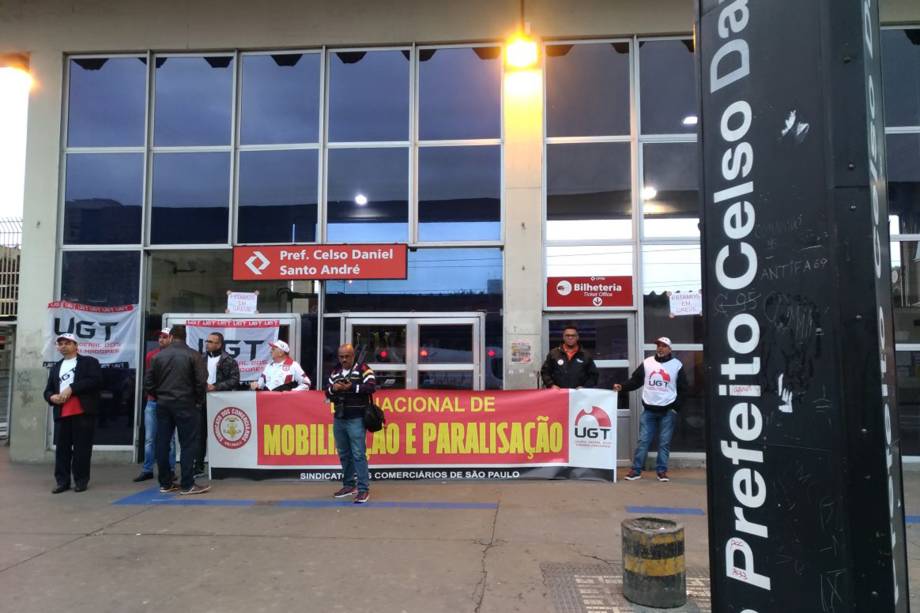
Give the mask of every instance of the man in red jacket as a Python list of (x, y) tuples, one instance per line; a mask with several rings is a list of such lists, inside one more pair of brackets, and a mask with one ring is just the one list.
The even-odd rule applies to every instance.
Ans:
[[(144, 440), (144, 460), (141, 472), (133, 481), (140, 482), (154, 478), (153, 468), (156, 462), (155, 455), (157, 420), (157, 404), (155, 396), (148, 394), (146, 398), (146, 402), (143, 413), (145, 435)], [(163, 328), (158, 334), (158, 347), (148, 352), (145, 357), (145, 371), (150, 369), (152, 359), (165, 347), (169, 345), (170, 328)], [(171, 438), (169, 450), (169, 464), (171, 472), (175, 472), (175, 441)]]

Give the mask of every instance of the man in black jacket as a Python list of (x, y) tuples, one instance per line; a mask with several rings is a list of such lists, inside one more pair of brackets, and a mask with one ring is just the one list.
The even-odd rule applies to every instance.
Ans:
[[(200, 413), (204, 408), (207, 379), (207, 372), (203, 356), (186, 345), (186, 330), (184, 325), (175, 325), (170, 330), (170, 343), (154, 357), (145, 375), (145, 391), (157, 397), (157, 451), (158, 473), (161, 493), (171, 493), (177, 491), (182, 495), (199, 494), (209, 491), (210, 487), (197, 485), (194, 480), (194, 461), (198, 449), (200, 434), (199, 429)], [(181, 491), (172, 480), (172, 473), (169, 469), (168, 458), (169, 443), (175, 429), (178, 430), (181, 452)]]
[(343, 486), (333, 496), (337, 498), (354, 497), (354, 503), (363, 504), (369, 502), (369, 472), (366, 454), (366, 430), (363, 418), (366, 410), (372, 399), (376, 384), (374, 373), (366, 363), (355, 364), (354, 348), (349, 343), (339, 347), (338, 352), (339, 363), (332, 372), (328, 380), (325, 392), (334, 405), (334, 418), (333, 429), (335, 441), (343, 471)]
[(593, 359), (582, 350), (578, 342), (579, 338), (577, 329), (573, 326), (567, 326), (563, 331), (563, 344), (550, 351), (541, 369), (541, 375), (544, 387), (548, 389), (593, 387), (597, 385), (599, 374)]
[[(236, 390), (240, 384), (240, 374), (239, 367), (235, 359), (224, 350), (224, 336), (218, 332), (211, 332), (206, 339), (207, 392)], [(195, 463), (194, 477), (201, 477), (205, 475), (204, 462), (207, 450), (207, 413), (206, 408), (201, 412), (199, 426), (201, 435), (201, 439)]]
[(73, 475), (75, 493), (87, 490), (90, 475), (91, 457), (102, 377), (100, 364), (94, 357), (79, 355), (77, 339), (72, 333), (59, 334), (56, 340), (57, 348), (62, 357), (50, 370), (44, 394), (44, 399), (52, 405), (55, 425), (55, 472), (56, 486), (51, 493), (56, 494), (69, 490)]
[(614, 384), (613, 389), (618, 392), (623, 391), (628, 392), (642, 387), (642, 402), (644, 410), (641, 416), (639, 440), (634, 456), (633, 466), (625, 478), (630, 481), (640, 479), (646, 460), (648, 451), (656, 432), (659, 431), (659, 439), (656, 470), (658, 481), (669, 482), (668, 467), (670, 443), (676, 421), (681, 399), (686, 392), (686, 379), (681, 362), (672, 355), (671, 340), (666, 337), (661, 337), (656, 340), (656, 353), (645, 359), (626, 382)]

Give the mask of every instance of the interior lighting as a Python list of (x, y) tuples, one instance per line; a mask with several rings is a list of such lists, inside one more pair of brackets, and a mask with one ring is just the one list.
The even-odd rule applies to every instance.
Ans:
[(694, 115), (688, 115), (682, 119), (682, 124), (686, 126), (693, 126), (698, 124), (698, 116)]
[(362, 206), (367, 205), (368, 201), (367, 197), (363, 194), (358, 194), (356, 195), (354, 200), (357, 205)]
[(535, 68), (537, 65), (539, 55), (537, 42), (530, 37), (520, 33), (518, 33), (510, 39), (506, 45), (505, 53), (506, 57), (506, 64), (508, 68), (519, 70)]
[(656, 188), (652, 186), (644, 186), (641, 191), (642, 200), (646, 201), (655, 199), (658, 193)]

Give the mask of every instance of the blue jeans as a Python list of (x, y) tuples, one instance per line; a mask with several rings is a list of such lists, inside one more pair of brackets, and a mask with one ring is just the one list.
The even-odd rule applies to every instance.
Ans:
[(333, 430), (335, 442), (343, 472), (343, 486), (348, 487), (356, 486), (359, 492), (365, 492), (369, 490), (369, 472), (366, 451), (366, 437), (367, 433), (362, 418), (344, 419), (335, 418)]
[(639, 439), (633, 461), (633, 470), (641, 473), (644, 467), (650, 445), (655, 436), (656, 431), (660, 430), (656, 470), (660, 472), (666, 472), (667, 468), (670, 450), (670, 444), (674, 429), (677, 415), (676, 411), (668, 410), (662, 413), (645, 409), (641, 415)]
[[(142, 471), (146, 473), (152, 473), (156, 461), (155, 444), (156, 446), (157, 415), (156, 410), (157, 404), (155, 400), (149, 399), (146, 404), (144, 410), (144, 424), (145, 428), (144, 451), (144, 459)], [(174, 439), (170, 441), (169, 456), (169, 463), (172, 474), (174, 473), (175, 465), (175, 446)]]

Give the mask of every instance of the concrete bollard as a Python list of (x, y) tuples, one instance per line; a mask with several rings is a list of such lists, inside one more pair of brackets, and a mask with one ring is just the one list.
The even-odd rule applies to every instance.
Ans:
[(661, 608), (679, 607), (686, 603), (686, 576), (684, 554), (684, 527), (673, 521), (647, 517), (624, 520), (621, 524), (623, 564), (623, 592), (626, 599), (640, 605)]

